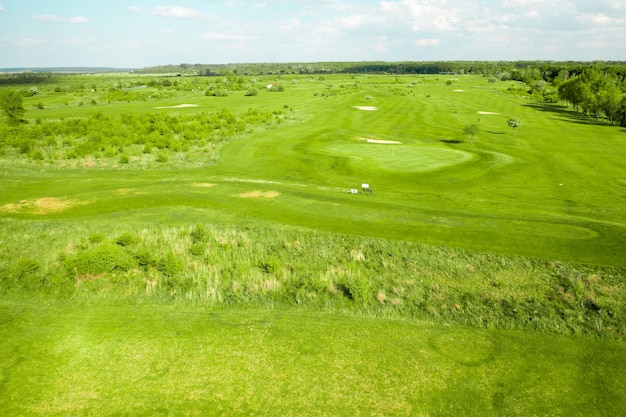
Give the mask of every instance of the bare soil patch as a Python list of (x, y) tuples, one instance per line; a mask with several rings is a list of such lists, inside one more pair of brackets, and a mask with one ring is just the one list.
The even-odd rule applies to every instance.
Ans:
[(368, 111), (376, 111), (377, 109), (377, 107), (373, 106), (353, 106), (353, 108), (355, 108), (359, 110)]
[(500, 113), (493, 112), (483, 111), (479, 111), (476, 113), (483, 115), (496, 115)]
[(47, 197), (34, 200), (23, 200), (17, 203), (10, 203), (0, 207), (0, 211), (11, 213), (45, 214), (62, 212), (76, 205), (86, 204), (86, 202), (81, 202), (65, 199), (53, 197)]
[(216, 186), (216, 184), (212, 183), (194, 183), (193, 185), (197, 187), (201, 187), (208, 188)]
[(241, 198), (261, 198), (272, 199), (277, 197), (280, 196), (280, 193), (276, 191), (268, 191), (264, 192), (256, 190), (244, 193), (237, 195)]

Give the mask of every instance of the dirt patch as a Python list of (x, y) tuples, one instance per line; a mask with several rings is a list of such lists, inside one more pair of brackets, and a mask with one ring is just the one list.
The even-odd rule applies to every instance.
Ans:
[(0, 207), (0, 211), (11, 213), (20, 213), (37, 214), (41, 215), (46, 214), (62, 212), (76, 205), (87, 204), (87, 202), (79, 202), (71, 200), (53, 197), (47, 197), (34, 200), (23, 200), (17, 203), (10, 203)]
[(272, 199), (277, 197), (280, 196), (280, 193), (276, 191), (268, 191), (264, 192), (256, 190), (244, 193), (238, 195), (238, 197), (243, 198), (259, 198)]
[(483, 115), (496, 115), (500, 113), (493, 112), (483, 111), (479, 111), (476, 113)]
[(200, 187), (209, 188), (217, 185), (213, 183), (194, 183), (193, 185), (197, 187)]
[(181, 105), (169, 106), (155, 107), (155, 109), (172, 109), (181, 108), (198, 107), (198, 105), (194, 104), (179, 104)]
[(358, 140), (368, 142), (366, 143), (386, 144), (401, 144), (403, 143), (398, 141), (384, 140), (368, 138), (358, 138)]
[(376, 111), (377, 109), (377, 107), (371, 106), (353, 106), (353, 108), (355, 108), (359, 110), (368, 111)]

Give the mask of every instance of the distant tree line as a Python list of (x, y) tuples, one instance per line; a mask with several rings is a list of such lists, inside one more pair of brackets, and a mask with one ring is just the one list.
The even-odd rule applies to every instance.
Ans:
[(515, 80), (524, 81), (542, 79), (548, 82), (557, 77), (563, 70), (573, 76), (580, 74), (587, 68), (596, 67), (623, 75), (626, 75), (626, 62), (609, 62), (601, 61), (589, 62), (521, 61), (440, 61), (424, 62), (416, 61), (394, 62), (372, 61), (370, 62), (323, 62), (301, 63), (248, 63), (226, 64), (186, 64), (149, 67), (133, 71), (142, 74), (172, 74), (210, 76), (222, 76), (232, 73), (239, 75), (315, 74), (348, 73), (427, 74), (449, 73), (494, 76), (505, 76)]

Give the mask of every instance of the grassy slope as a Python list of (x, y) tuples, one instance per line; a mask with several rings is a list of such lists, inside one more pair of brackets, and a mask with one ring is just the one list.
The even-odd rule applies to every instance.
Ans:
[[(187, 92), (162, 102), (99, 105), (79, 110), (86, 112), (154, 111), (154, 106), (197, 102), (198, 108), (171, 110), (175, 113), (215, 110), (224, 105), (240, 112), (252, 107), (269, 110), (287, 105), (311, 116), (306, 122), (289, 125), (236, 140), (222, 149), (222, 164), (207, 169), (166, 171), (147, 175), (129, 172), (81, 172), (76, 183), (66, 184), (67, 172), (50, 170), (41, 181), (10, 173), (4, 178), (2, 204), (40, 196), (44, 189), (51, 195), (76, 197), (80, 202), (93, 195), (93, 202), (73, 211), (75, 215), (121, 210), (126, 206), (110, 192), (123, 187), (147, 193), (142, 206), (187, 205), (188, 184), (207, 180), (221, 185), (207, 190), (203, 204), (275, 221), (335, 231), (448, 245), (484, 251), (599, 264), (623, 265), (626, 238), (624, 192), (625, 171), (622, 161), (623, 135), (617, 128), (575, 118), (558, 106), (544, 106), (497, 92), (483, 78), (467, 77), (450, 86), (438, 78), (406, 77), (398, 85), (383, 77), (357, 77), (359, 90), (337, 95), (313, 96), (334, 84), (355, 82), (348, 77), (330, 77), (325, 81), (300, 81), (281, 93), (263, 93), (258, 97), (231, 96), (218, 98)], [(231, 198), (234, 184), (241, 188), (246, 182), (252, 190), (281, 192), (270, 210), (254, 201)], [(362, 143), (363, 152), (357, 150), (356, 136), (401, 141), (394, 156), (386, 146)], [(483, 131), (471, 146), (459, 132), (464, 125), (479, 119)], [(374, 186), (374, 197), (367, 200), (344, 193), (349, 188), (359, 188), (363, 182)], [(55, 117), (76, 114), (62, 106), (33, 114)], [(525, 124), (513, 134), (505, 123), (510, 116), (519, 117)], [(379, 108), (374, 112), (355, 110), (354, 105), (373, 105)], [(457, 155), (471, 155), (472, 159), (460, 164)], [(444, 143), (440, 140), (465, 140), (458, 144)], [(433, 169), (446, 163), (454, 163), (443, 169)], [(482, 116), (479, 111), (500, 113)]]
[(544, 415), (557, 416), (619, 415), (626, 407), (626, 368), (623, 359), (626, 349), (623, 344), (517, 332), (479, 330), (394, 320), (376, 320), (284, 310), (229, 310), (217, 311), (173, 305), (109, 305), (105, 303), (45, 303), (29, 304), (2, 302), (0, 310), (4, 319), (0, 324), (0, 353), (2, 364), (0, 405), (5, 415), (299, 415), (321, 416), (325, 415), (512, 416)]

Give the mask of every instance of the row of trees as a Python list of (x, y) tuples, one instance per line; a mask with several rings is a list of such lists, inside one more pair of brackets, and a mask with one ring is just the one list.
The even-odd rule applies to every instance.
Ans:
[(626, 97), (624, 93), (624, 81), (610, 74), (603, 73), (594, 68), (586, 70), (579, 76), (565, 80), (558, 87), (558, 93), (560, 98), (572, 104), (576, 111), (582, 110), (583, 114), (591, 116), (595, 118), (605, 117), (612, 124), (617, 120), (621, 126), (626, 126)]

